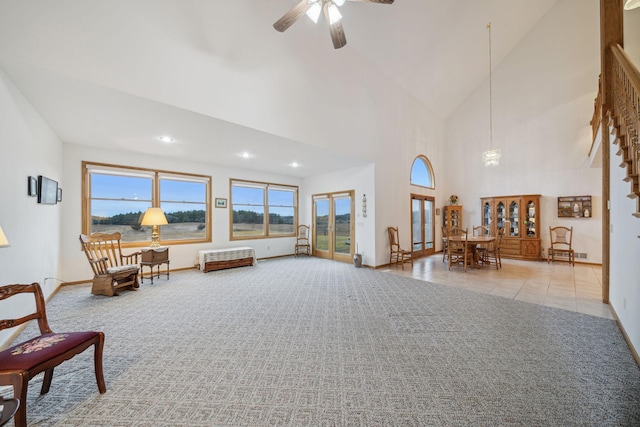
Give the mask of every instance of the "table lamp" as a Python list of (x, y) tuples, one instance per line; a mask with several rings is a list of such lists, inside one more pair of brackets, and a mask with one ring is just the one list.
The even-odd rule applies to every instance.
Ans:
[(160, 245), (158, 241), (158, 226), (168, 224), (167, 220), (161, 208), (157, 207), (151, 207), (147, 209), (141, 222), (141, 225), (145, 226), (152, 225), (152, 240), (150, 246), (152, 248), (159, 247)]
[(0, 227), (0, 248), (2, 247), (6, 247), (10, 246), (8, 241), (2, 229), (2, 227)]

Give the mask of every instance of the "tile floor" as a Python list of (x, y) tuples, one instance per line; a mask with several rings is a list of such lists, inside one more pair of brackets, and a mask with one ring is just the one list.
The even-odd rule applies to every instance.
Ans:
[(442, 253), (414, 260), (414, 265), (405, 264), (404, 269), (395, 265), (381, 270), (439, 284), (453, 286), (512, 299), (564, 309), (596, 316), (615, 319), (608, 304), (602, 304), (602, 289), (601, 284), (602, 270), (601, 265), (577, 264), (573, 267), (565, 262), (553, 263), (502, 259), (502, 269), (496, 270), (494, 266), (477, 269), (468, 269), (466, 273), (461, 267), (455, 267), (449, 272), (447, 262), (442, 261)]

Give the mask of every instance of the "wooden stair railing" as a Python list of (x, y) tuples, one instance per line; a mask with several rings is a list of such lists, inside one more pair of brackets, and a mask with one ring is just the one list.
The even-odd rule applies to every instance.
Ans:
[(609, 123), (613, 128), (615, 139), (613, 143), (619, 146), (618, 154), (623, 158), (620, 167), (626, 168), (626, 176), (623, 181), (630, 182), (631, 190), (627, 197), (636, 199), (636, 212), (632, 214), (640, 219), (640, 143), (639, 139), (640, 125), (640, 71), (633, 64), (620, 45), (611, 46), (614, 59), (613, 64), (613, 94), (612, 111), (608, 111)]
[(599, 76), (598, 81), (598, 92), (596, 97), (594, 101), (594, 111), (593, 116), (590, 122), (592, 129), (592, 145), (590, 149), (589, 155), (591, 155), (594, 148), (596, 138), (598, 130), (600, 126), (602, 115), (602, 87), (601, 76)]

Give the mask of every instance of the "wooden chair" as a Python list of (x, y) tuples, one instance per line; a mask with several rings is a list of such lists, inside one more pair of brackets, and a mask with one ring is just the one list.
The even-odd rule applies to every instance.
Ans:
[(411, 251), (405, 250), (401, 248), (399, 244), (398, 227), (388, 227), (388, 232), (390, 248), (390, 259), (389, 264), (400, 264), (403, 270), (404, 268), (404, 263), (410, 263), (413, 267), (413, 260)]
[(20, 404), (19, 400), (15, 398), (7, 399), (0, 395), (0, 408), (3, 408), (0, 412), (0, 426), (3, 426), (8, 423), (10, 419), (14, 416), (18, 409)]
[(474, 261), (472, 251), (469, 250), (467, 242), (468, 229), (452, 228), (449, 232), (449, 237), (459, 237), (462, 239), (458, 240), (448, 239), (448, 253), (449, 261), (448, 265), (449, 271), (455, 265), (463, 265), (465, 273), (468, 265), (473, 265)]
[(305, 254), (310, 257), (311, 251), (311, 247), (309, 239), (309, 226), (305, 225), (299, 225), (297, 231), (297, 236), (295, 246), (295, 258), (299, 254)]
[[(568, 262), (573, 266), (575, 265), (575, 258), (574, 251), (572, 248), (573, 227), (558, 226), (554, 227), (549, 227), (551, 243), (548, 253), (547, 262), (555, 261), (555, 255), (566, 254), (568, 258)], [(563, 260), (557, 259), (560, 261), (565, 261)]]
[(483, 262), (489, 265), (493, 264), (497, 269), (501, 268), (501, 247), (503, 238), (505, 234), (505, 227), (498, 229), (496, 240), (488, 245), (485, 252), (485, 257)]
[(94, 363), (95, 375), (99, 392), (105, 394), (106, 388), (103, 375), (102, 360), (104, 341), (104, 333), (91, 331), (85, 332), (75, 332), (53, 333), (49, 326), (46, 315), (44, 298), (40, 287), (38, 283), (30, 284), (13, 284), (0, 287), (0, 300), (4, 300), (18, 295), (32, 293), (35, 299), (35, 311), (18, 319), (0, 319), (0, 330), (12, 328), (32, 320), (37, 320), (40, 332), (38, 336), (0, 352), (0, 386), (12, 386), (14, 395), (20, 402), (14, 421), (16, 427), (27, 427), (26, 412), (28, 381), (38, 374), (44, 371), (44, 378), (41, 390), (41, 396), (49, 391), (53, 376), (54, 368), (63, 362), (81, 353), (89, 347), (94, 345)]
[[(476, 251), (478, 255), (479, 263), (483, 264), (487, 262), (486, 257), (487, 259), (487, 251), (490, 245), (480, 244), (476, 246)], [(473, 236), (491, 236), (490, 229), (485, 226), (482, 225), (478, 226), (473, 226)]]
[(447, 259), (448, 253), (448, 240), (447, 242), (448, 234), (448, 229), (446, 226), (442, 226), (442, 233), (443, 253), (443, 262)]
[(89, 235), (80, 234), (80, 240), (85, 253), (94, 274), (92, 288), (92, 294), (111, 296), (118, 295), (117, 291), (124, 288), (134, 290), (140, 287), (138, 279), (140, 251), (128, 255), (122, 254), (120, 242), (122, 235), (118, 232), (110, 234), (96, 233)]

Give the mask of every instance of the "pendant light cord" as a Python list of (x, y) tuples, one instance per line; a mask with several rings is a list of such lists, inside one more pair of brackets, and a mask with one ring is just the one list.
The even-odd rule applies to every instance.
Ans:
[(491, 37), (491, 23), (487, 23), (487, 28), (489, 32), (489, 99), (490, 103), (489, 107), (490, 115), (490, 149), (494, 148), (493, 147), (493, 136), (492, 127), (493, 129), (492, 120), (492, 60)]

